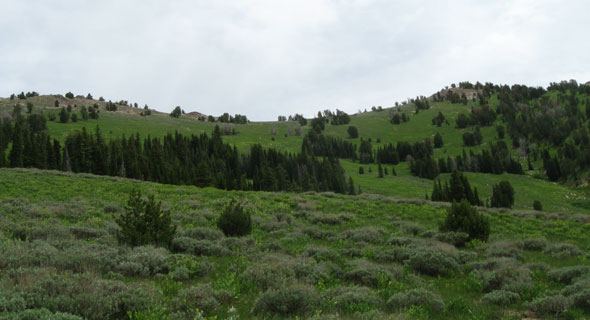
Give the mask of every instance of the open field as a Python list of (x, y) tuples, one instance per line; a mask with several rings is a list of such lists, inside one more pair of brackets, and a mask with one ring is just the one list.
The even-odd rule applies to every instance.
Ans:
[[(459, 249), (445, 242), (454, 241), (437, 232), (437, 226), (444, 218), (446, 205), (420, 201), (398, 201), (391, 197), (367, 194), (356, 196), (308, 193), (304, 194), (223, 191), (210, 188), (165, 185), (91, 175), (22, 169), (0, 169), (0, 266), (2, 273), (0, 284), (0, 308), (14, 313), (26, 308), (66, 312), (93, 319), (130, 317), (134, 319), (192, 319), (198, 313), (207, 318), (256, 318), (301, 316), (319, 319), (332, 318), (387, 319), (398, 316), (414, 319), (518, 319), (542, 314), (545, 299), (551, 299), (562, 316), (568, 318), (587, 317), (578, 290), (585, 280), (563, 278), (566, 271), (589, 268), (590, 224), (579, 223), (586, 216), (485, 209), (493, 227), (488, 245), (478, 243)], [(172, 251), (150, 247), (129, 248), (118, 244), (115, 237), (117, 226), (112, 219), (124, 210), (128, 191), (137, 187), (144, 195), (153, 194), (172, 215), (178, 230)], [(254, 222), (253, 235), (240, 238), (227, 238), (215, 228), (215, 222), (223, 206), (232, 198), (240, 199), (252, 213)], [(435, 270), (427, 269), (433, 250), (437, 252)], [(115, 288), (117, 293), (114, 302), (108, 292)], [(413, 304), (415, 294), (421, 296), (419, 305)]]

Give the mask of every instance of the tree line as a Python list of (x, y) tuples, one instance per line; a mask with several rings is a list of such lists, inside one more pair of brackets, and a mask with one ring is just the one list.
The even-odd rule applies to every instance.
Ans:
[(169, 134), (162, 138), (141, 138), (139, 134), (108, 140), (104, 139), (98, 125), (94, 133), (90, 133), (84, 128), (80, 131), (74, 131), (67, 136), (64, 143), (50, 137), (44, 130), (44, 126), (38, 123), (38, 115), (32, 115), (27, 118), (20, 116), (11, 121), (5, 120), (0, 124), (0, 166), (19, 167), (29, 167), (124, 177), (162, 183), (206, 187), (210, 186), (230, 190), (303, 191), (332, 191), (342, 193), (350, 193), (352, 180), (346, 181), (344, 171), (336, 157), (328, 156), (321, 159), (308, 152), (293, 154), (280, 152), (273, 149), (264, 149), (259, 145), (252, 146), (247, 154), (239, 154), (237, 149), (222, 141), (220, 129), (217, 125), (210, 136), (206, 134), (186, 136), (179, 133)]

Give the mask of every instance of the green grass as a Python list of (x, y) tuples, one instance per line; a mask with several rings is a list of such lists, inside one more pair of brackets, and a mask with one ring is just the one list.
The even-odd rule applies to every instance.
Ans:
[[(0, 238), (0, 252), (14, 244), (7, 226), (64, 228), (81, 227), (105, 231), (113, 227), (113, 214), (104, 208), (124, 208), (129, 190), (137, 187), (144, 194), (153, 194), (171, 212), (179, 230), (194, 227), (215, 228), (215, 221), (223, 206), (232, 198), (240, 199), (253, 214), (254, 226), (251, 245), (227, 257), (195, 256), (191, 258), (211, 265), (211, 270), (207, 275), (174, 282), (164, 270), (157, 276), (123, 277), (128, 285), (141, 284), (158, 289), (163, 299), (151, 306), (161, 310), (173, 310), (181, 290), (209, 283), (213, 289), (231, 293), (231, 297), (219, 302), (214, 308), (205, 310), (208, 316), (228, 317), (229, 306), (234, 306), (241, 319), (260, 317), (251, 310), (263, 292), (256, 283), (243, 282), (239, 280), (249, 267), (259, 268), (261, 263), (285, 264), (286, 269), (294, 267), (290, 264), (300, 260), (309, 267), (335, 265), (339, 271), (332, 271), (326, 280), (308, 282), (312, 278), (282, 279), (290, 283), (306, 282), (311, 289), (320, 293), (341, 287), (355, 286), (356, 281), (346, 275), (351, 257), (341, 254), (342, 250), (359, 249), (361, 256), (372, 264), (376, 253), (393, 248), (388, 241), (391, 236), (399, 236), (421, 241), (431, 241), (406, 232), (403, 225), (413, 224), (423, 230), (435, 230), (445, 215), (445, 210), (428, 205), (399, 202), (391, 197), (367, 194), (359, 196), (345, 196), (328, 193), (321, 194), (311, 193), (302, 194), (228, 191), (206, 188), (166, 185), (123, 179), (49, 171), (22, 169), (0, 169)], [(440, 295), (446, 305), (443, 311), (432, 313), (425, 309), (413, 308), (397, 312), (406, 316), (422, 315), (434, 319), (460, 319), (521, 317), (527, 309), (527, 300), (505, 307), (488, 306), (480, 301), (484, 293), (476, 286), (467, 266), (463, 266), (451, 276), (432, 277), (419, 274), (400, 263), (375, 264), (381, 268), (397, 268), (405, 275), (369, 288), (371, 293), (384, 299), (381, 305), (349, 305), (345, 310), (358, 310), (362, 312), (381, 312), (376, 318), (385, 318), (391, 311), (383, 305), (389, 296), (412, 288), (421, 287)], [(520, 217), (517, 211), (506, 210), (502, 212), (490, 211), (488, 215), (492, 228), (490, 242), (512, 241), (532, 237), (543, 237), (551, 243), (565, 242), (575, 244), (584, 251), (584, 255), (562, 259), (540, 252), (523, 252), (525, 263), (545, 262), (550, 268), (589, 264), (590, 225), (566, 219), (546, 217), (530, 218)], [(66, 234), (58, 233), (40, 238), (33, 233), (29, 241), (43, 242), (50, 246), (58, 246), (67, 241), (69, 247), (79, 248), (80, 255), (94, 243), (116, 247), (122, 260), (131, 252), (116, 242), (113, 235), (107, 232), (97, 239), (75, 240)], [(564, 286), (543, 277), (533, 278), (533, 284), (539, 289), (522, 299), (530, 299), (559, 290)], [(327, 264), (322, 260), (315, 261), (306, 257), (307, 249), (326, 248), (336, 258)], [(342, 235), (352, 232), (364, 237), (371, 230), (380, 230), (375, 242), (365, 243), (343, 238)], [(95, 273), (92, 269), (75, 271), (59, 265), (56, 272), (63, 275), (81, 273), (100, 278), (113, 277), (113, 273)], [(338, 311), (329, 298), (320, 295), (319, 308), (315, 313), (330, 314), (349, 311)], [(343, 215), (349, 217), (334, 224), (320, 224), (312, 222), (310, 216)], [(332, 233), (328, 238), (313, 238), (300, 232), (309, 228)], [(460, 249), (466, 252), (474, 252), (476, 261), (485, 259), (487, 250)], [(289, 218), (290, 223), (269, 228), (277, 221), (274, 217), (279, 214)], [(0, 256), (0, 267), (15, 257), (9, 251)], [(5, 289), (19, 291), (25, 288), (11, 288), (10, 284), (0, 279)], [(269, 244), (280, 244), (278, 251), (269, 250)], [(2, 274), (10, 274), (12, 267), (3, 267)], [(413, 250), (426, 250), (430, 248), (417, 246)], [(18, 254), (26, 255), (28, 248)]]

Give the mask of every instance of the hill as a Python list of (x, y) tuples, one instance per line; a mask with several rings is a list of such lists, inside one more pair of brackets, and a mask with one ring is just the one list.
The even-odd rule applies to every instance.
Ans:
[[(445, 217), (444, 204), (401, 200), (379, 195), (344, 196), (331, 193), (308, 193), (304, 194), (228, 191), (157, 184), (112, 177), (23, 169), (0, 169), (0, 214), (1, 220), (0, 257), (3, 318), (15, 318), (25, 307), (33, 317), (60, 311), (92, 319), (116, 318), (151, 319), (208, 317), (261, 318), (265, 315), (358, 318), (388, 319), (391, 314), (413, 318), (456, 319), (530, 317), (555, 314), (573, 318), (585, 317), (587, 289), (581, 290), (586, 280), (574, 278), (588, 269), (588, 230), (587, 217), (506, 210), (485, 210), (493, 230), (488, 244), (474, 242), (464, 248), (458, 235), (438, 233), (438, 225)], [(115, 217), (125, 210), (128, 192), (135, 188), (161, 201), (178, 227), (174, 250), (170, 251), (147, 246), (132, 249), (117, 243)], [(232, 198), (240, 199), (253, 215), (254, 227), (251, 236), (236, 238), (225, 237), (214, 225), (222, 207)]]
[[(501, 105), (519, 105), (504, 97), (509, 94), (516, 96), (520, 89), (500, 86), (480, 87), (463, 83), (458, 87), (444, 89), (425, 100), (429, 102), (428, 108), (418, 109), (417, 104), (424, 99), (420, 97), (394, 107), (362, 112), (350, 116), (350, 122), (345, 125), (326, 125), (323, 135), (339, 138), (360, 148), (361, 141), (369, 141), (374, 152), (383, 147), (401, 142), (415, 143), (427, 139), (433, 140), (435, 134), (440, 134), (444, 143), (443, 147), (432, 149), (432, 159), (439, 159), (481, 152), (500, 142), (504, 142), (510, 150), (510, 154), (526, 169), (524, 175), (497, 175), (478, 172), (468, 173), (469, 180), (482, 195), (484, 200), (490, 198), (493, 184), (505, 179), (515, 185), (516, 194), (514, 207), (520, 209), (531, 209), (535, 200), (542, 201), (546, 209), (556, 212), (588, 213), (588, 189), (577, 185), (586, 185), (585, 168), (576, 174), (578, 181), (568, 178), (558, 184), (550, 181), (545, 175), (544, 160), (540, 155), (542, 150), (549, 150), (551, 154), (560, 154), (559, 147), (547, 142), (527, 140), (533, 148), (527, 150), (528, 146), (514, 147), (515, 137), (519, 133), (510, 133), (505, 116), (500, 114), (490, 123), (479, 128), (483, 140), (476, 146), (465, 146), (462, 135), (474, 131), (473, 125), (458, 129), (456, 123), (460, 114), (469, 116), (484, 103), (497, 111)], [(50, 136), (64, 142), (67, 135), (83, 128), (92, 133), (98, 125), (105, 139), (114, 139), (139, 133), (143, 137), (163, 137), (167, 134), (177, 132), (185, 135), (211, 133), (217, 124), (221, 127), (224, 141), (237, 147), (241, 153), (248, 153), (252, 145), (259, 144), (263, 147), (291, 153), (300, 152), (303, 139), (311, 130), (311, 123), (301, 126), (297, 121), (251, 122), (240, 124), (200, 121), (193, 116), (171, 117), (163, 113), (154, 112), (149, 116), (140, 116), (143, 109), (117, 104), (117, 111), (113, 112), (105, 109), (107, 102), (88, 99), (81, 97), (70, 99), (58, 96), (39, 96), (13, 100), (5, 99), (0, 102), (0, 111), (10, 112), (14, 103), (20, 103), (24, 109), (27, 102), (32, 103), (35, 111), (49, 116), (58, 114), (59, 108), (55, 108), (55, 100), (59, 101), (60, 107), (71, 105), (75, 113), (81, 106), (99, 105), (100, 117), (96, 120), (61, 123), (57, 120), (47, 122), (47, 131)], [(423, 199), (432, 192), (432, 180), (418, 177), (412, 173), (404, 158), (397, 164), (382, 164), (390, 174), (394, 170), (398, 176), (388, 175), (378, 179), (378, 163), (363, 164), (349, 159), (340, 159), (346, 177), (351, 177), (357, 187), (366, 192), (392, 196)], [(565, 82), (542, 94), (537, 101), (553, 99), (555, 105), (566, 104), (565, 98), (557, 99), (569, 84)], [(578, 93), (578, 109), (584, 114), (588, 94)], [(409, 121), (392, 125), (392, 117), (399, 113), (408, 115)], [(358, 127), (359, 138), (350, 139), (346, 129), (350, 126)], [(433, 124), (433, 120), (440, 112), (446, 120), (439, 126)], [(496, 126), (502, 126), (506, 132), (503, 138), (499, 138)], [(359, 174), (359, 167), (363, 167), (365, 174)], [(443, 173), (440, 177), (445, 181), (447, 175)], [(549, 191), (554, 197), (544, 197)], [(478, 100), (475, 95), (479, 93), (482, 99)], [(484, 92), (488, 92), (484, 99)]]

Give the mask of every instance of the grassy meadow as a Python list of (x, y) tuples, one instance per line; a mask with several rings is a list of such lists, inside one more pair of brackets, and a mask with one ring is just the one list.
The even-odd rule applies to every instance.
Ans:
[[(459, 235), (439, 233), (437, 225), (446, 217), (445, 204), (375, 195), (345, 196), (329, 193), (308, 193), (302, 194), (229, 191), (157, 184), (117, 178), (27, 169), (0, 169), (0, 311), (0, 320), (20, 317), (24, 309), (35, 315), (52, 315), (56, 319), (105, 319), (249, 319), (301, 317), (319, 319), (519, 319), (528, 316), (578, 318), (587, 317), (587, 275), (590, 268), (590, 225), (586, 216), (523, 211), (481, 209), (490, 219), (492, 231), (488, 244), (473, 241), (462, 247)], [(115, 237), (118, 228), (112, 219), (124, 211), (128, 192), (134, 188), (155, 196), (172, 215), (177, 231), (171, 251), (149, 246), (131, 248), (118, 244)], [(252, 235), (238, 238), (225, 237), (214, 224), (224, 205), (235, 197), (252, 213), (254, 222)]]

